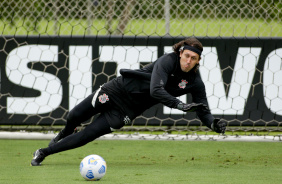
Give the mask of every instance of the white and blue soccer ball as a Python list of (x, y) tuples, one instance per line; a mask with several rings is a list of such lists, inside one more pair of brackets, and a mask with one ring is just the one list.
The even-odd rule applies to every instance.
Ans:
[(101, 156), (92, 154), (94, 155), (91, 155), (87, 156), (81, 161), (80, 166), (80, 173), (83, 178), (87, 180), (93, 181), (97, 181), (101, 179), (106, 173), (107, 167), (106, 162)]

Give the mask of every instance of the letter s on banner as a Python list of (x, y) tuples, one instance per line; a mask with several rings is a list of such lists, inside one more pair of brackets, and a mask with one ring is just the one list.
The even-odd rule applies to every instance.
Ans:
[(29, 69), (26, 65), (30, 62), (58, 62), (58, 46), (40, 45), (24, 45), (26, 46), (21, 46), (11, 51), (8, 56), (6, 62), (6, 73), (9, 80), (15, 84), (21, 86), (32, 89), (39, 90), (42, 94), (38, 97), (7, 97), (7, 113), (26, 114), (38, 114), (47, 113), (52, 111), (57, 108), (61, 104), (62, 98), (62, 87), (61, 82), (58, 77), (49, 73)]

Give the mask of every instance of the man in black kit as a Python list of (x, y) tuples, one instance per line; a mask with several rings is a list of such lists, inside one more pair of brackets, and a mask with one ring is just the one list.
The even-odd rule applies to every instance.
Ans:
[[(197, 115), (206, 126), (218, 133), (224, 133), (226, 128), (226, 122), (212, 116), (208, 108), (205, 87), (197, 71), (203, 48), (202, 44), (197, 39), (192, 37), (179, 42), (173, 46), (174, 52), (162, 56), (152, 63), (141, 69), (136, 70), (120, 69), (120, 76), (108, 82), (95, 91), (69, 112), (65, 128), (58, 133), (51, 141), (48, 147), (36, 150), (33, 154), (32, 166), (39, 166), (46, 156), (56, 153), (76, 148), (84, 145), (103, 135), (113, 132), (115, 129), (119, 129), (133, 120), (147, 109), (158, 103), (187, 112), (191, 112), (196, 111)], [(73, 134), (76, 127), (100, 112), (98, 117), (80, 132)], [(192, 93), (193, 103), (187, 104), (175, 98), (188, 93)]]

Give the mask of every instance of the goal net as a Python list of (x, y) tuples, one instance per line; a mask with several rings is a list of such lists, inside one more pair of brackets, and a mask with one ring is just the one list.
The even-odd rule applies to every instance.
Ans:
[[(200, 63), (200, 75), (205, 84), (209, 106), (213, 115), (226, 120), (228, 124), (227, 130), (232, 133), (236, 131), (251, 132), (281, 132), (282, 116), (282, 59), (282, 0), (269, 0), (265, 1), (255, 0), (238, 1), (194, 0), (171, 1), (167, 0), (119, 0), (59, 0), (5, 0), (0, 2), (1, 7), (0, 28), (0, 58), (1, 62), (0, 91), (0, 130), (8, 130), (55, 131), (61, 129), (66, 122), (67, 113), (102, 84), (120, 75), (119, 69), (124, 68), (139, 69), (152, 62), (165, 53), (172, 52), (172, 45), (186, 37), (195, 36), (204, 44), (203, 56)], [(146, 111), (129, 125), (125, 126), (122, 131), (149, 131), (155, 133), (169, 133), (174, 132), (183, 133), (199, 131), (206, 132), (211, 131), (201, 123), (195, 113), (185, 113), (159, 104)], [(191, 102), (190, 95), (184, 95), (179, 98), (185, 102)]]

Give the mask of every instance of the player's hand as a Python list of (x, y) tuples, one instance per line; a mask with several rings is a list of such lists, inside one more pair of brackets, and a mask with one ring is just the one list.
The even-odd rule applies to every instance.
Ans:
[(227, 126), (226, 122), (218, 118), (215, 118), (212, 124), (211, 125), (211, 129), (218, 133), (223, 133), (224, 135), (226, 128), (226, 124)]
[(206, 110), (208, 109), (207, 105), (206, 105), (202, 103), (192, 103), (188, 104), (184, 103), (180, 103), (177, 105), (177, 109), (181, 110), (185, 112), (192, 112), (202, 109), (206, 109)]

